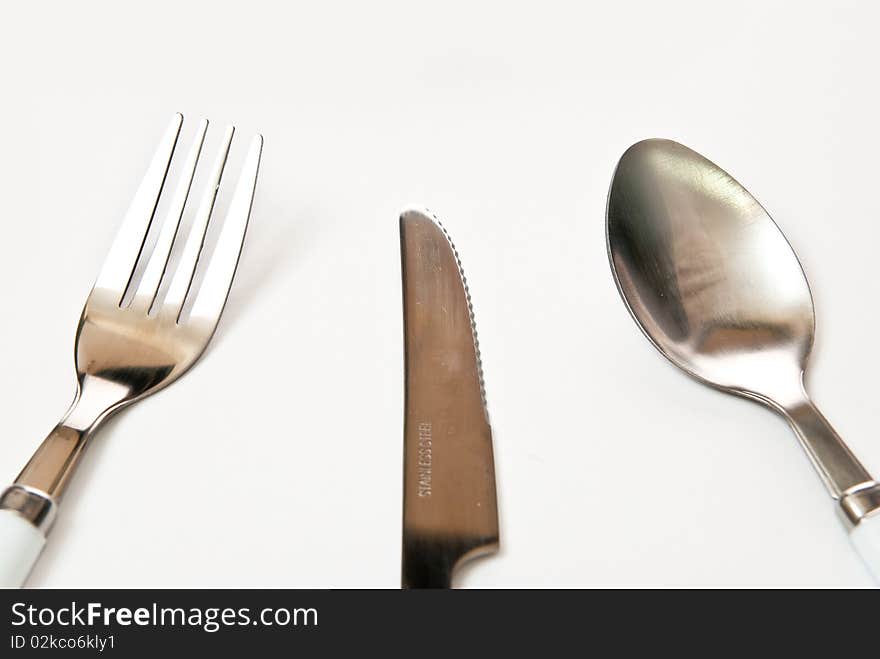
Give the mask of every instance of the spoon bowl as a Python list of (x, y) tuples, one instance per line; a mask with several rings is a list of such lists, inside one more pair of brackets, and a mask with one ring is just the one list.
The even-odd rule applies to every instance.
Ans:
[(732, 177), (696, 152), (669, 140), (647, 140), (632, 146), (622, 157), (614, 177), (608, 201), (608, 236), (612, 266), (619, 289), (637, 323), (655, 346), (677, 366), (708, 384), (772, 404), (783, 403), (800, 396), (802, 376), (813, 341), (814, 317), (812, 298), (803, 270), (788, 242), (763, 207)]

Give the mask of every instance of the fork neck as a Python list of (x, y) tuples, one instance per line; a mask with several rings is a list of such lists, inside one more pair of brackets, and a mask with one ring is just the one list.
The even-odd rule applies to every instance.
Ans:
[(56, 502), (60, 498), (94, 431), (116, 410), (127, 400), (130, 391), (126, 387), (95, 376), (83, 375), (80, 379), (76, 397), (63, 419), (49, 434), (16, 478), (15, 484), (44, 494)]
[(59, 425), (63, 425), (87, 433), (91, 433), (114, 411), (131, 396), (131, 390), (128, 386), (103, 378), (87, 374), (82, 374), (79, 379), (79, 384), (76, 397)]

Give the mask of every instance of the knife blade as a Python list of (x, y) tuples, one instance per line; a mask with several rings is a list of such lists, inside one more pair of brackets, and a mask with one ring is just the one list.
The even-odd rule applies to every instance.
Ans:
[(457, 253), (448, 234), (434, 215), (424, 210), (406, 210), (400, 218), (405, 349), (405, 390), (402, 588), (449, 588), (456, 568), (467, 560), (498, 551), (499, 535), (492, 437), (486, 406), (481, 364), (469, 292)]

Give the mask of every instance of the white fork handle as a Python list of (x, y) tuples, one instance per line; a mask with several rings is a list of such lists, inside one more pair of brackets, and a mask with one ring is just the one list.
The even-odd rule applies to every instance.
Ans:
[(878, 585), (880, 585), (880, 514), (862, 519), (850, 532), (850, 537), (853, 544), (874, 578)]
[(42, 532), (16, 512), (9, 510), (0, 510), (0, 588), (19, 588), (23, 585), (38, 557), (45, 543), (46, 539)]

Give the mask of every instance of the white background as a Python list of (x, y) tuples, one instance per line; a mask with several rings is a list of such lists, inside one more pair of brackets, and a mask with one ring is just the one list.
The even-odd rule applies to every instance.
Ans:
[(630, 319), (613, 286), (604, 244), (604, 201), (616, 159), (635, 140), (656, 136), (680, 140), (728, 169), (768, 208), (797, 250), (813, 287), (819, 326), (808, 386), (825, 413), (870, 469), (880, 474), (875, 377), (877, 310), (876, 246), (880, 237), (877, 11), (873, 3), (693, 2), (534, 3), (482, 2), (240, 2), (16, 3), (4, 8), (0, 228), (2, 475), (10, 482), (73, 395), (72, 343), (78, 315), (126, 206), (173, 111), (186, 114), (185, 141), (202, 115), (212, 119), (211, 153), (225, 122), (236, 121), (241, 137), (231, 156), (238, 165), (248, 136), (259, 130), (267, 140), (250, 235), (221, 330), (201, 364), (171, 388), (121, 414), (98, 435), (65, 499), (45, 552), (28, 583), (33, 586), (207, 586), (396, 587), (399, 583), (403, 378), (398, 212), (407, 204), (427, 205), (444, 219), (461, 253), (475, 300), (495, 439), (503, 551), (461, 572), (460, 586), (868, 586), (870, 579), (849, 545), (831, 502), (785, 423), (757, 405), (709, 390), (682, 375), (655, 352)]

